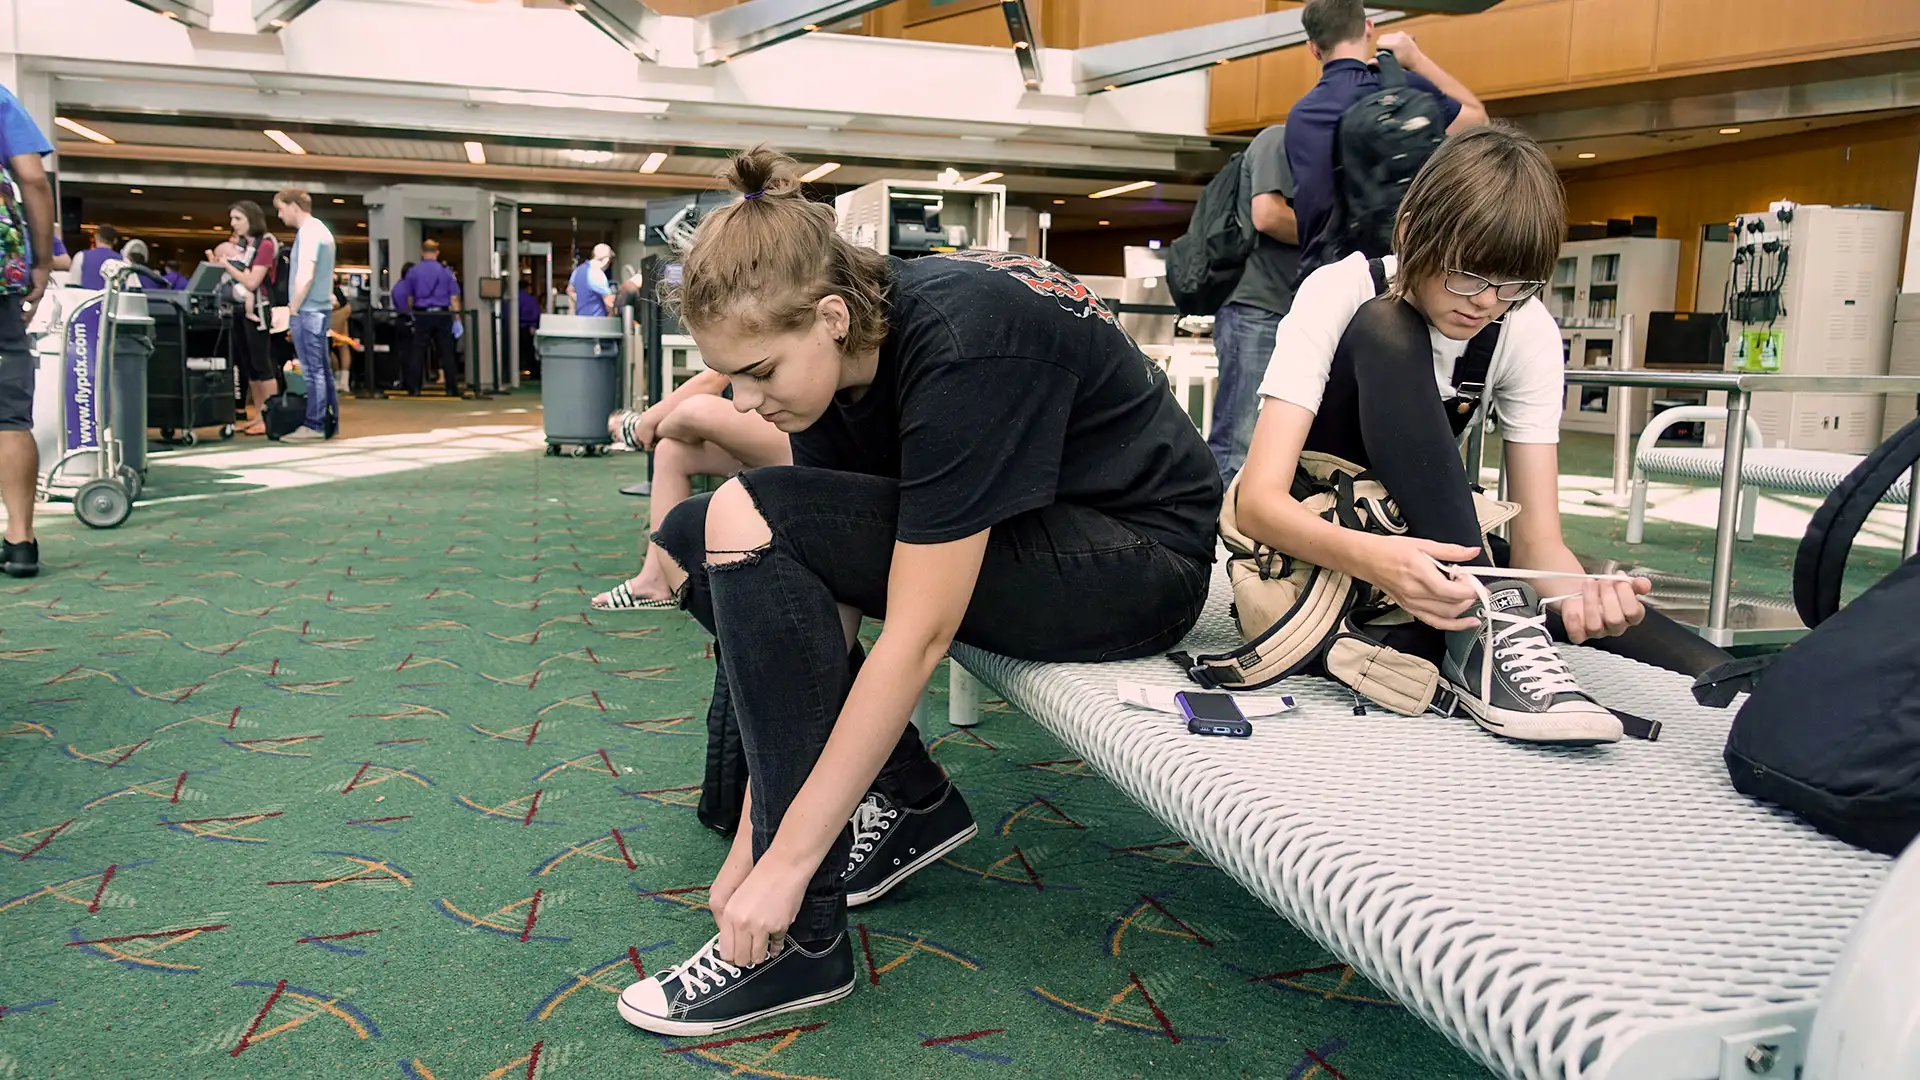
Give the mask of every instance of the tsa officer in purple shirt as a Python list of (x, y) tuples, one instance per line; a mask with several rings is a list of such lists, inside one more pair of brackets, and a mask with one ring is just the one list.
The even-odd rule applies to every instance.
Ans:
[(118, 248), (120, 233), (111, 225), (101, 224), (96, 229), (91, 247), (81, 253), (73, 262), (74, 284), (83, 289), (105, 289), (104, 269), (108, 262), (122, 259)]
[(393, 288), (392, 297), (396, 311), (413, 313), (414, 329), (407, 358), (403, 386), (410, 396), (420, 395), (425, 369), (425, 350), (430, 338), (439, 350), (447, 395), (451, 398), (461, 397), (460, 386), (461, 363), (453, 331), (454, 314), (460, 310), (460, 287), (450, 270), (439, 261), (439, 244), (429, 238), (422, 245), (422, 256)]

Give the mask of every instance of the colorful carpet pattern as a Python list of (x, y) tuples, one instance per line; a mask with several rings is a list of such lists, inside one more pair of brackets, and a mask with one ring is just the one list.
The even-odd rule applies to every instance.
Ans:
[[(0, 589), (0, 1078), (392, 1077), (419, 1080), (732, 1076), (753, 1078), (1250, 1076), (1303, 1080), (1427, 1080), (1488, 1075), (1462, 1053), (1260, 904), (1027, 719), (994, 702), (979, 728), (949, 729), (937, 701), (931, 746), (979, 815), (981, 836), (854, 919), (861, 984), (850, 1000), (710, 1039), (657, 1039), (619, 1021), (613, 997), (626, 983), (684, 957), (712, 932), (704, 892), (726, 843), (695, 820), (712, 665), (708, 638), (682, 613), (589, 613), (586, 597), (631, 569), (645, 503), (616, 494), (633, 459), (573, 461), (516, 453), (382, 477), (142, 506), (120, 530), (89, 532), (55, 509), (42, 527), (47, 573)], [(158, 496), (196, 470), (159, 463), (149, 487)]]

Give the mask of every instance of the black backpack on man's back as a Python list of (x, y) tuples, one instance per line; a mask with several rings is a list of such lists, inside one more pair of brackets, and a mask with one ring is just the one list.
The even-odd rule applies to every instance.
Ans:
[(1240, 280), (1256, 239), (1244, 186), (1244, 153), (1236, 153), (1207, 185), (1196, 204), (1187, 232), (1169, 246), (1166, 261), (1167, 285), (1176, 306), (1186, 315), (1214, 315), (1229, 299)]
[[(1331, 265), (1358, 250), (1373, 259), (1392, 253), (1399, 206), (1414, 177), (1445, 139), (1447, 124), (1438, 98), (1408, 84), (1404, 71), (1391, 53), (1382, 51), (1376, 59), (1381, 88), (1347, 108), (1337, 124), (1334, 141), (1334, 205), (1317, 265)], [(1313, 268), (1302, 265), (1303, 276)]]

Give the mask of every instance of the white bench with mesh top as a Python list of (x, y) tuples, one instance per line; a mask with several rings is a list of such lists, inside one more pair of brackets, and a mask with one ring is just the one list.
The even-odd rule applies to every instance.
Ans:
[[(1865, 456), (1833, 452), (1763, 447), (1758, 425), (1749, 415), (1746, 425), (1748, 437), (1739, 478), (1741, 497), (1736, 536), (1742, 540), (1752, 540), (1757, 496), (1760, 490), (1822, 498), (1833, 491)], [(1726, 451), (1721, 448), (1657, 447), (1657, 440), (1674, 424), (1706, 420), (1726, 421), (1727, 409), (1715, 406), (1684, 406), (1663, 411), (1652, 418), (1639, 437), (1635, 447), (1626, 539), (1629, 544), (1643, 543), (1648, 481), (1654, 479), (1717, 485), (1723, 484)], [(1910, 506), (1910, 477), (1902, 475), (1883, 496), (1880, 502)]]
[[(1190, 736), (1181, 718), (1121, 703), (1114, 684), (1120, 677), (1191, 689), (1182, 672), (1162, 658), (1103, 665), (1053, 665), (1016, 661), (955, 644), (952, 658), (1032, 717), (1246, 888), (1502, 1076), (1532, 1080), (1689, 1080), (1792, 1077), (1797, 1056), (1783, 1051), (1776, 1069), (1750, 1070), (1745, 1057), (1761, 1044), (1793, 1047), (1792, 1027), (1804, 1038), (1841, 945), (1889, 869), (1890, 861), (1836, 842), (1733, 791), (1720, 756), (1733, 713), (1694, 705), (1686, 678), (1581, 647), (1566, 652), (1583, 685), (1603, 703), (1664, 722), (1662, 738), (1589, 749), (1547, 748), (1500, 741), (1465, 719), (1404, 718), (1375, 707), (1356, 716), (1353, 696), (1332, 682), (1303, 678), (1282, 684), (1299, 708), (1255, 723), (1251, 740)], [(1181, 648), (1207, 653), (1237, 645), (1223, 572), (1218, 570), (1206, 613)]]

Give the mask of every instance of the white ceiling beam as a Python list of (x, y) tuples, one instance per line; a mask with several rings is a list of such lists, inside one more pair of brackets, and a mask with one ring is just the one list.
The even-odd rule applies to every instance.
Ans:
[(443, 97), (285, 91), (269, 95), (250, 87), (169, 85), (165, 97), (156, 97), (151, 81), (59, 81), (55, 85), (60, 105), (130, 118), (145, 114), (227, 117), (295, 131), (303, 125), (384, 128), (484, 138), (491, 136), (558, 142), (606, 142), (736, 149), (764, 141), (804, 157), (918, 160), (1009, 171), (1009, 167), (1091, 170), (1103, 175), (1122, 170), (1164, 176), (1178, 171), (1177, 153), (1207, 145), (1204, 141), (1104, 132), (971, 125), (968, 129), (992, 131), (1001, 137), (955, 137), (931, 121), (916, 130), (895, 130), (879, 124), (866, 131), (855, 118), (851, 128), (811, 123), (812, 113), (788, 119), (775, 110), (718, 110), (740, 117), (734, 121), (703, 115), (698, 106), (678, 107), (659, 115), (623, 114), (511, 104), (485, 104)]
[(130, 0), (131, 3), (195, 29), (205, 30), (210, 28), (213, 16), (214, 0)]
[(649, 62), (657, 62), (660, 57), (659, 40), (663, 18), (642, 0), (566, 0), (572, 9), (634, 56)]
[(275, 33), (283, 29), (303, 13), (316, 4), (320, 0), (253, 0), (252, 13), (256, 33)]
[(698, 59), (703, 66), (728, 62), (739, 56), (814, 32), (823, 26), (845, 19), (859, 17), (867, 12), (887, 5), (893, 0), (748, 0), (701, 17), (698, 41)]

